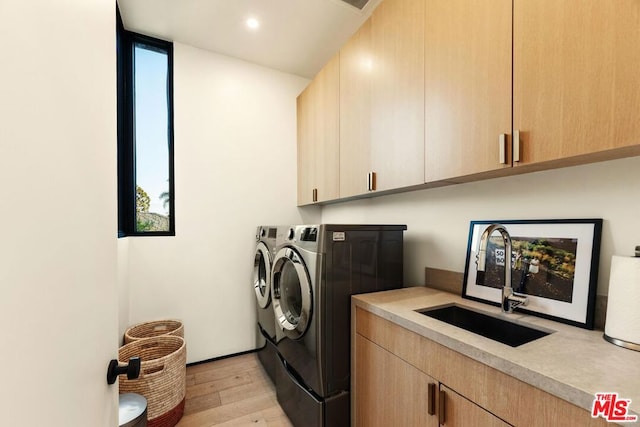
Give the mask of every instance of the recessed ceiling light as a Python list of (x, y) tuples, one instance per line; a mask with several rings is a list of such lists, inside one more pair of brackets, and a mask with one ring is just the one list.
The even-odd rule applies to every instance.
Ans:
[(258, 20), (255, 18), (251, 17), (246, 20), (246, 23), (247, 27), (253, 30), (257, 29), (259, 26), (260, 25)]

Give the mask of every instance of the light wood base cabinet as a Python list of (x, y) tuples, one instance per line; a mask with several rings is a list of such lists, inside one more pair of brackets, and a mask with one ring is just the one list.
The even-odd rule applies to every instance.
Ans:
[[(355, 401), (355, 416), (357, 421), (356, 426), (369, 427), (410, 426), (437, 426), (438, 422), (435, 412), (436, 386), (438, 382), (398, 357), (360, 335), (356, 335), (356, 363), (361, 369), (356, 379), (356, 387), (358, 391), (358, 397)], [(429, 405), (434, 410), (429, 415)]]
[[(392, 323), (358, 307), (353, 316), (354, 321), (352, 359), (352, 406), (353, 426), (429, 426), (433, 425), (458, 426), (567, 426), (584, 427), (609, 425), (603, 418), (593, 419), (588, 411), (503, 373)], [(429, 415), (429, 383), (437, 383), (439, 389), (436, 398), (436, 415)]]
[(473, 403), (405, 361), (357, 333), (356, 338), (356, 364), (359, 368), (356, 380), (357, 397), (354, 412), (357, 426), (364, 427), (417, 426), (432, 427), (440, 425), (498, 427), (509, 425)]
[(510, 426), (510, 425), (454, 391), (440, 383), (440, 388), (438, 396), (438, 418), (440, 425), (449, 426), (470, 426), (499, 427)]

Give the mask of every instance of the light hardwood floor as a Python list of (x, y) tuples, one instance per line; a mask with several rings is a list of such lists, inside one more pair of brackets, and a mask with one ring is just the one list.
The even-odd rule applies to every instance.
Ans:
[(275, 388), (260, 364), (255, 353), (252, 353), (188, 367), (186, 374), (186, 398), (184, 415), (177, 427), (240, 426), (255, 426), (292, 427), (292, 425), (277, 402)]

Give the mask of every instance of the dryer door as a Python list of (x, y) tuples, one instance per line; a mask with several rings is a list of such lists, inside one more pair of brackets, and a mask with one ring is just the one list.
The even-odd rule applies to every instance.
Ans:
[(259, 242), (256, 248), (254, 265), (253, 284), (257, 299), (258, 305), (262, 308), (266, 308), (269, 304), (271, 300), (271, 256), (267, 247), (263, 242)]
[(305, 332), (311, 319), (312, 301), (311, 285), (307, 268), (299, 254), (292, 248), (286, 247), (279, 250), (274, 259), (272, 274), (273, 298), (273, 305), (276, 317), (276, 321), (287, 337), (294, 339), (300, 338)]

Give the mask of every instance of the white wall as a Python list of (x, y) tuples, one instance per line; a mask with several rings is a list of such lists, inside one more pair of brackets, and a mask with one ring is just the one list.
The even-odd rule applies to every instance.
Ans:
[(611, 254), (632, 255), (635, 246), (640, 244), (640, 157), (632, 158), (503, 178), (374, 198), (326, 206), (322, 211), (322, 223), (404, 223), (409, 226), (405, 234), (405, 283), (409, 285), (424, 285), (424, 267), (431, 267), (463, 272), (466, 254), (469, 224), (470, 220), (593, 218), (604, 218), (598, 286), (598, 294), (607, 295)]
[(113, 426), (117, 424), (117, 386), (108, 386), (105, 379), (108, 361), (117, 356), (116, 217), (116, 137), (115, 10), (113, 0), (84, 1), (4, 0), (0, 2), (0, 51), (2, 56), (0, 70), (0, 217), (3, 229), (0, 238), (0, 322), (3, 326), (0, 349), (0, 397), (0, 424), (7, 426)]
[(175, 124), (175, 171), (176, 237), (128, 237), (129, 322), (134, 323), (161, 318), (177, 318), (184, 321), (189, 363), (256, 348), (254, 300), (251, 278), (255, 246), (255, 229), (260, 224), (315, 222), (319, 219), (319, 211), (314, 209), (305, 211), (296, 209), (296, 96), (307, 84), (308, 80), (180, 44), (174, 43)]
[(119, 238), (117, 244), (117, 274), (118, 296), (118, 329), (119, 343), (120, 345), (124, 344), (123, 337), (126, 330), (131, 324), (130, 319), (130, 310), (129, 301), (130, 297), (129, 288), (129, 253), (128, 249), (129, 245), (129, 238)]

